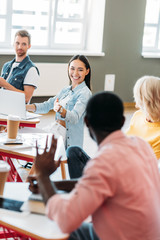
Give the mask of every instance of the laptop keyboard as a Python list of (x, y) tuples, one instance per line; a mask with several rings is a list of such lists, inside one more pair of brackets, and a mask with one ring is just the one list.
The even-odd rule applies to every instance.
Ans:
[(26, 111), (26, 118), (24, 119), (30, 119), (39, 117), (39, 115), (37, 114)]

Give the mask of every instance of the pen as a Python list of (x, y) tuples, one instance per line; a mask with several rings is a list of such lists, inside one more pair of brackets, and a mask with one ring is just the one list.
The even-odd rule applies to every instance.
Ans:
[(3, 144), (5, 145), (20, 145), (24, 143), (20, 142), (9, 142), (7, 143), (7, 142)]

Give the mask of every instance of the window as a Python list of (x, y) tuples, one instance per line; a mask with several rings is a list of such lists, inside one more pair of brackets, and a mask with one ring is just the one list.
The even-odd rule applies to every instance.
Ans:
[[(92, 40), (92, 45), (90, 40), (93, 34), (95, 35), (95, 28), (91, 22), (94, 13), (97, 20), (96, 20), (97, 29), (100, 28), (103, 36), (103, 30), (104, 12), (105, 0), (101, 0), (103, 2), (98, 5), (98, 7), (102, 13), (99, 14), (101, 21), (97, 18), (97, 13), (95, 14), (95, 7), (97, 12), (97, 4), (99, 0), (26, 0), (0, 0), (0, 24), (1, 28), (0, 41), (0, 48), (1, 50), (13, 49), (13, 44), (15, 32), (21, 29), (27, 29), (31, 35), (31, 42), (32, 46), (31, 51), (40, 52), (44, 51), (49, 53), (50, 52), (60, 50), (76, 50), (100, 52), (102, 51), (102, 38), (97, 37), (98, 40)], [(97, 26), (100, 22), (101, 26)], [(94, 51), (92, 46), (94, 46)]]
[(145, 52), (152, 53), (153, 55), (157, 53), (159, 54), (160, 52), (160, 0), (147, 0), (146, 3), (145, 23), (144, 26), (143, 45), (143, 52)]

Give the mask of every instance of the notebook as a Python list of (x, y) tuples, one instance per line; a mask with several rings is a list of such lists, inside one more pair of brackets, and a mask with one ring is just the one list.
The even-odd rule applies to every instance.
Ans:
[[(28, 200), (24, 202), (21, 206), (20, 210), (26, 212), (26, 211), (29, 212), (45, 215), (45, 205), (43, 201), (42, 195), (40, 194), (35, 194), (31, 193), (31, 194), (28, 199)], [(65, 193), (67, 192), (60, 190), (56, 191), (60, 194)]]
[(6, 209), (9, 210), (21, 212), (22, 211), (21, 208), (24, 202), (23, 201), (19, 201), (11, 199), (5, 198), (0, 197), (0, 208)]
[(45, 205), (43, 201), (35, 200), (30, 200), (30, 199), (26, 201), (21, 205), (20, 211), (26, 212), (30, 212), (44, 215), (45, 213)]
[(6, 90), (4, 89), (0, 89), (0, 114), (5, 115), (10, 115), (8, 114), (19, 116), (20, 118), (25, 120), (35, 118), (42, 116), (41, 115), (33, 113), (26, 111), (25, 100), (25, 94), (23, 93), (12, 91)]

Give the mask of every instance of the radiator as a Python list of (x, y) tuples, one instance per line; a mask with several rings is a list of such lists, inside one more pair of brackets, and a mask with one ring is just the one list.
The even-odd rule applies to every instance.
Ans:
[(37, 89), (34, 92), (33, 96), (53, 96), (57, 94), (62, 88), (69, 85), (68, 72), (68, 64), (60, 63), (35, 63), (39, 70), (40, 74), (40, 78)]

